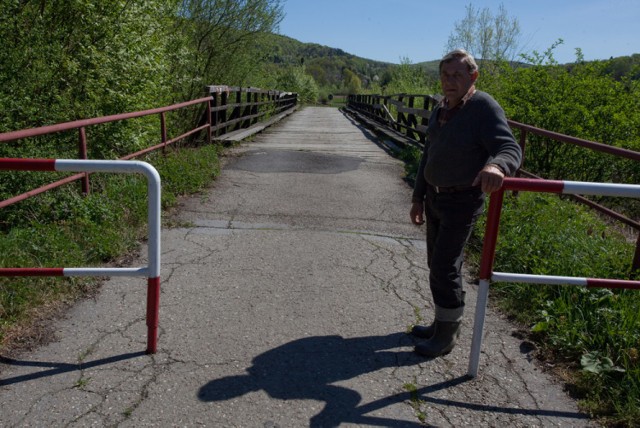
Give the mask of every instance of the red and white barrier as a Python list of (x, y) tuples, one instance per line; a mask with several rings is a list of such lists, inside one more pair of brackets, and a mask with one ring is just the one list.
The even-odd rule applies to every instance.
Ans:
[(640, 185), (599, 183), (515, 178), (505, 178), (503, 186), (500, 190), (493, 193), (490, 198), (480, 269), (480, 277), (468, 371), (470, 377), (477, 377), (490, 281), (497, 282), (515, 282), (609, 288), (640, 289), (640, 281), (572, 277), (493, 272), (493, 265), (498, 234), (501, 209), (505, 190), (527, 191), (570, 194), (612, 196), (640, 198)]
[(160, 248), (161, 212), (161, 185), (160, 176), (153, 166), (147, 163), (138, 161), (106, 160), (81, 160), (0, 158), (0, 170), (43, 171), (87, 172), (130, 173), (142, 173), (147, 179), (148, 201), (148, 266), (131, 268), (0, 268), (0, 276), (123, 276), (148, 277), (147, 304), (147, 324), (148, 330), (147, 353), (155, 353), (157, 349), (157, 339), (160, 287)]

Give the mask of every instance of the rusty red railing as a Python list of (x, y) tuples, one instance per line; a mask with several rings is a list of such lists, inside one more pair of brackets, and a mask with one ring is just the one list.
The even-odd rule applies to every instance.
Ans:
[[(439, 96), (400, 94), (383, 96), (379, 95), (365, 94), (361, 95), (349, 95), (346, 110), (355, 116), (358, 120), (401, 145), (411, 145), (422, 148), (426, 137), (428, 119), (433, 108), (439, 100)], [(524, 154), (529, 133), (560, 142), (586, 148), (590, 150), (640, 162), (640, 152), (612, 146), (567, 135), (508, 120), (510, 127), (519, 131), (519, 142)], [(579, 195), (571, 195), (572, 198), (607, 216), (628, 226), (635, 230), (637, 234), (636, 246), (631, 269), (635, 271), (640, 270), (640, 222), (633, 219)], [(542, 178), (521, 168), (518, 175), (539, 179)]]
[[(113, 122), (143, 117), (157, 114), (160, 118), (160, 143), (119, 158), (119, 160), (129, 160), (153, 151), (164, 148), (199, 132), (206, 130), (206, 139), (209, 144), (213, 141), (213, 134), (218, 135), (249, 127), (269, 116), (295, 107), (297, 103), (297, 94), (279, 91), (225, 86), (209, 86), (208, 89), (210, 96), (163, 107), (140, 111), (79, 120), (29, 129), (0, 133), (0, 143), (74, 130), (78, 130), (78, 159), (87, 159), (87, 127)], [(199, 125), (174, 138), (169, 139), (166, 123), (166, 113), (200, 104), (205, 104), (203, 119)], [(90, 190), (89, 173), (79, 173), (12, 197), (0, 202), (0, 209), (74, 181), (81, 180), (82, 190), (86, 195)], [(246, 102), (242, 100), (242, 94), (247, 94)]]

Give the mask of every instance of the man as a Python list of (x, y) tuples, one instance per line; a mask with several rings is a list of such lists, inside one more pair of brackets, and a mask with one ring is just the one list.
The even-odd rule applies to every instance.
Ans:
[(410, 213), (412, 223), (422, 225), (426, 216), (427, 262), (430, 270), (429, 281), (435, 308), (435, 321), (429, 326), (413, 326), (412, 335), (427, 340), (418, 344), (414, 350), (423, 356), (434, 357), (450, 352), (456, 344), (465, 305), (461, 276), (464, 248), (471, 234), (474, 225), (484, 206), (484, 195), (500, 189), (505, 175), (513, 175), (521, 163), (521, 150), (510, 130), (503, 110), (491, 96), (474, 88), (479, 74), (475, 59), (464, 50), (455, 50), (446, 55), (439, 64), (441, 85), (444, 97), (432, 113), (428, 124), (427, 137), (414, 188)]

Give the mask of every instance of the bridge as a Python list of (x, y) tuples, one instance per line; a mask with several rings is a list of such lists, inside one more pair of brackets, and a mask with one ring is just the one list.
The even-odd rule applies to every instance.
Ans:
[[(144, 289), (133, 279), (118, 277), (106, 281), (100, 294), (75, 306), (65, 318), (54, 322), (56, 341), (15, 359), (1, 358), (0, 419), (3, 425), (103, 425), (312, 426), (477, 426), (589, 426), (589, 421), (557, 383), (537, 365), (528, 346), (510, 324), (489, 309), (479, 377), (470, 381), (466, 375), (474, 312), (469, 304), (459, 346), (446, 356), (428, 361), (412, 353), (413, 339), (405, 333), (411, 324), (431, 317), (433, 309), (428, 290), (424, 230), (409, 224), (408, 211), (411, 189), (403, 179), (403, 163), (388, 154), (389, 147), (352, 117), (334, 108), (304, 107), (240, 145), (226, 150), (220, 177), (205, 193), (183, 200), (162, 235), (162, 286), (158, 353), (131, 352), (144, 347)], [(467, 284), (469, 302), (475, 300), (476, 285)]]

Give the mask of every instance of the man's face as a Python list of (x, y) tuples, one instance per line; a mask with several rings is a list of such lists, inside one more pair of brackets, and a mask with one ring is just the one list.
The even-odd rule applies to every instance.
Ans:
[(440, 79), (443, 93), (449, 102), (450, 107), (456, 105), (464, 96), (475, 82), (479, 72), (470, 73), (467, 64), (463, 62), (459, 57), (442, 65), (440, 75)]

